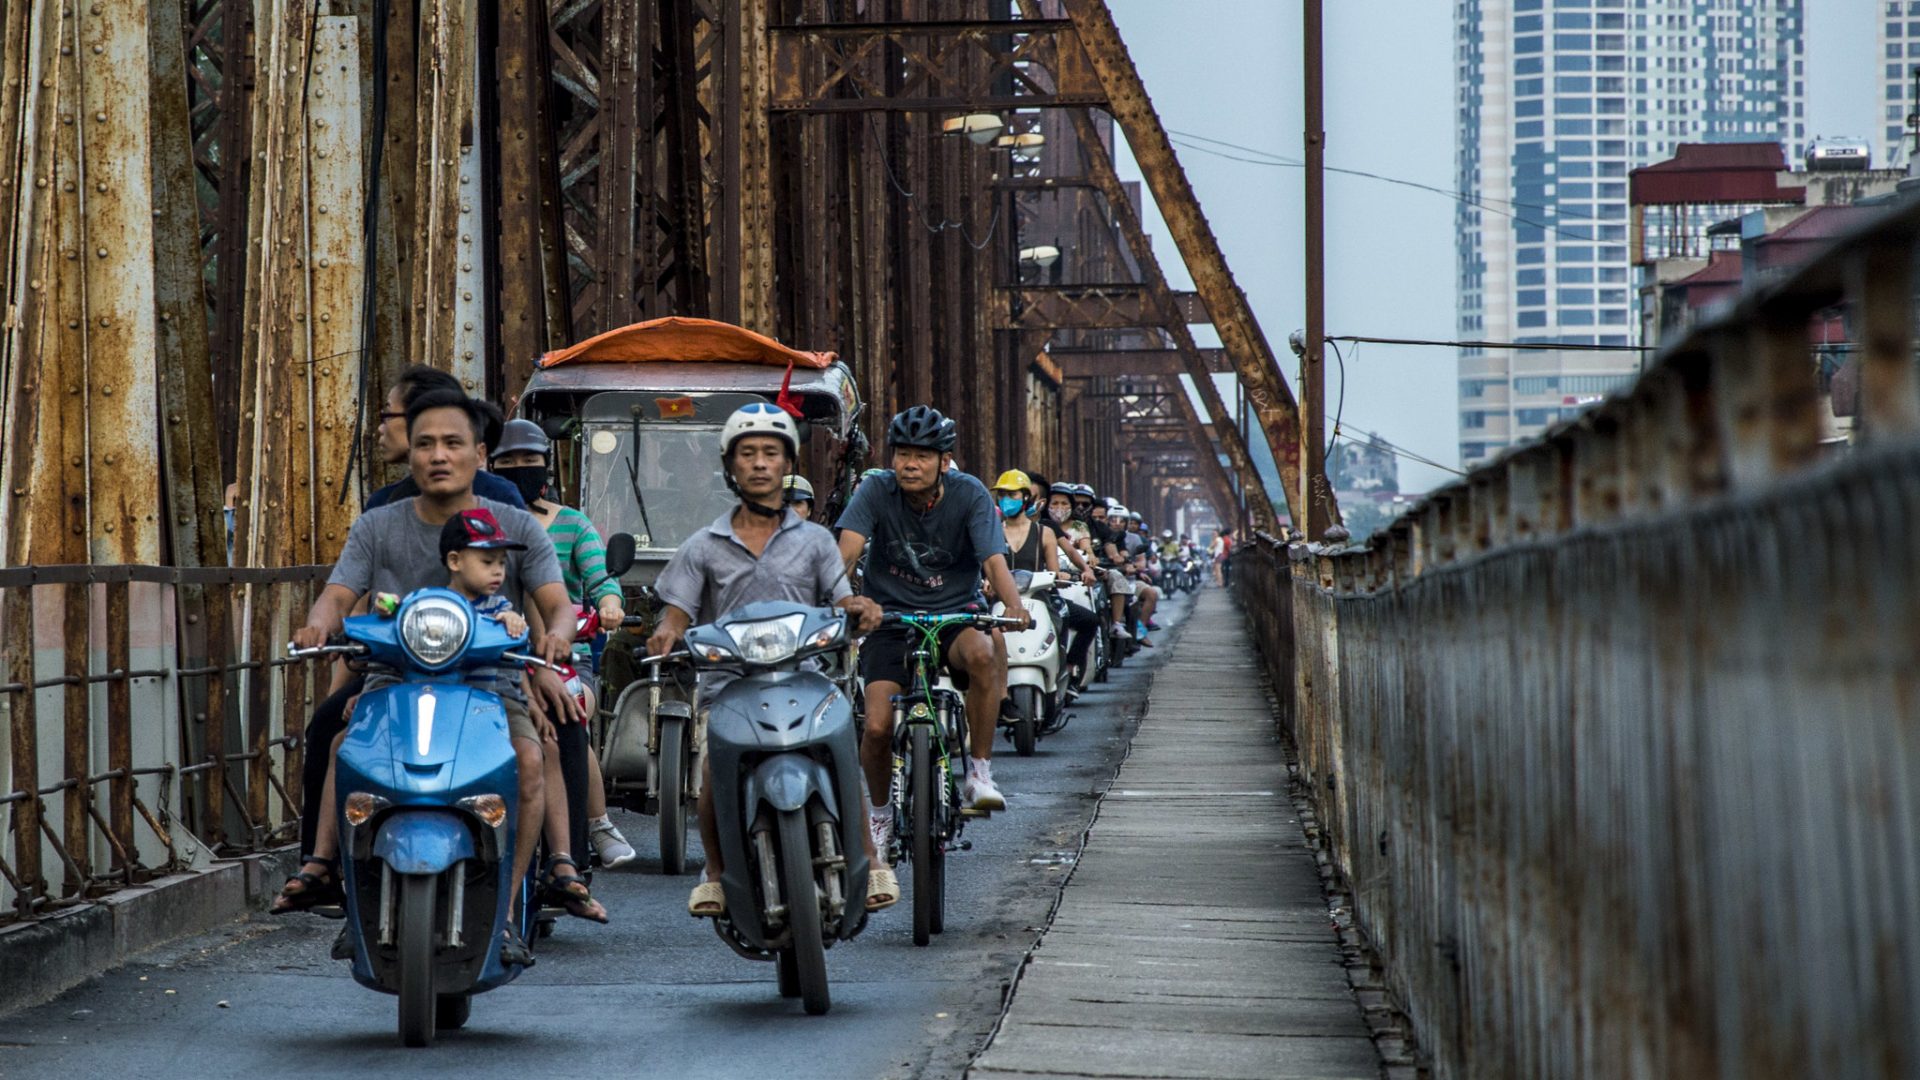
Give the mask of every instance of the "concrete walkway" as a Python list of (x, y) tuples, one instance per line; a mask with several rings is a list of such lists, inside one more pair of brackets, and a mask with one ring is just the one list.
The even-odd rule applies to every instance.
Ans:
[(1287, 794), (1285, 765), (1241, 615), (1222, 591), (1205, 590), (1153, 686), (1132, 750), (1103, 802), (1056, 914), (1015, 990), (1002, 1025), (967, 1075), (976, 1080), (1022, 1077), (1313, 1078), (1378, 1078), (1381, 1065), (1347, 981), (1316, 870)]

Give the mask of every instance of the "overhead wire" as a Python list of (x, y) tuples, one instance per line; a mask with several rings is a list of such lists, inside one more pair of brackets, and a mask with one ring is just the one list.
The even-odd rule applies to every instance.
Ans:
[(1336, 424), (1333, 437), (1360, 446), (1375, 447), (1386, 450), (1396, 456), (1435, 468), (1459, 476), (1469, 475), (1463, 470), (1443, 464), (1400, 446), (1370, 431), (1366, 440), (1357, 439)]
[(933, 223), (918, 195), (901, 183), (885, 150), (885, 142), (872, 113), (865, 113), (865, 120), (874, 138), (875, 147), (890, 185), (914, 207), (914, 215), (923, 227), (936, 236), (950, 229), (957, 229), (965, 243), (975, 251), (983, 250), (992, 240), (1002, 214), (1001, 200), (993, 199), (993, 214), (984, 235), (976, 243), (965, 221), (944, 218), (937, 224)]
[[(1515, 212), (1490, 205), (1479, 197), (1468, 195), (1456, 190), (1357, 169), (1325, 166), (1327, 172), (1360, 177), (1446, 196), (1462, 204), (1502, 216), (1519, 223), (1541, 229), (1566, 239), (1589, 243), (1603, 243), (1590, 229), (1583, 233), (1527, 217)], [(1174, 144), (1194, 151), (1235, 161), (1276, 168), (1304, 168), (1304, 162), (1281, 158), (1270, 160), (1245, 157), (1199, 145), (1181, 138), (1171, 138)], [(1594, 220), (1590, 214), (1585, 220)]]

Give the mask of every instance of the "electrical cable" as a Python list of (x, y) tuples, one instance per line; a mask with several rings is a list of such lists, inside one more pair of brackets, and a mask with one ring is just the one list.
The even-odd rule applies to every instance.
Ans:
[[(1333, 434), (1329, 435), (1325, 458), (1331, 459), (1335, 444), (1335, 436), (1339, 431), (1344, 408), (1344, 394), (1347, 377), (1344, 356), (1337, 343), (1327, 338), (1322, 339), (1332, 348), (1337, 358), (1341, 379), (1340, 391), (1338, 395), (1333, 428)], [(1354, 346), (1357, 360), (1359, 347), (1357, 342)]]
[(915, 192), (908, 190), (900, 181), (886, 153), (884, 140), (872, 113), (865, 113), (865, 119), (874, 139), (875, 147), (890, 185), (914, 207), (915, 216), (923, 227), (936, 236), (950, 229), (958, 229), (964, 242), (975, 251), (983, 250), (991, 241), (999, 223), (1002, 211), (999, 199), (994, 199), (994, 210), (985, 234), (976, 243), (964, 221), (943, 218), (937, 225), (932, 222)]
[(1393, 443), (1374, 433), (1369, 433), (1368, 441), (1357, 439), (1336, 426), (1334, 437), (1356, 445), (1385, 449), (1396, 456), (1445, 471), (1461, 477), (1468, 475), (1465, 471), (1438, 462)]
[[(1328, 166), (1327, 171), (1370, 178), (1432, 192), (1467, 201), (1499, 203), (1514, 207), (1558, 213), (1579, 220), (1601, 220), (1592, 214), (1568, 214), (1559, 206), (1524, 202), (1487, 195), (1472, 196), (1458, 189), (1450, 189), (1364, 171)], [(1304, 167), (1304, 161), (1293, 157), (1210, 137), (1168, 129), (1168, 135), (1224, 146), (1272, 159), (1276, 163), (1290, 167)], [(1220, 154), (1231, 160), (1248, 160), (1230, 155)], [(1203, 152), (1213, 152), (1200, 147), (1190, 147)], [(1270, 164), (1265, 161), (1251, 161), (1255, 164)], [(1495, 213), (1505, 213), (1496, 209)]]
[[(1327, 166), (1325, 172), (1356, 176), (1447, 196), (1462, 204), (1509, 218), (1518, 223), (1535, 227), (1567, 239), (1590, 244), (1606, 242), (1593, 235), (1590, 229), (1584, 234), (1523, 216), (1517, 213), (1486, 204), (1477, 198), (1454, 190), (1365, 171)], [(1304, 168), (1304, 162), (1277, 160), (1263, 160), (1238, 156), (1174, 138), (1170, 142), (1194, 151), (1245, 163), (1280, 168)]]
[(1388, 345), (1491, 349), (1525, 351), (1567, 351), (1648, 353), (1657, 351), (1657, 347), (1653, 346), (1534, 342), (1420, 339), (1391, 338), (1355, 335), (1326, 336), (1325, 341), (1340, 341), (1357, 344), (1368, 343)]

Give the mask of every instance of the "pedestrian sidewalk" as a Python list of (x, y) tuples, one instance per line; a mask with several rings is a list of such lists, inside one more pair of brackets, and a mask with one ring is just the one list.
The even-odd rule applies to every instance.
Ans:
[(1378, 1078), (1381, 1066), (1348, 983), (1317, 873), (1287, 792), (1286, 768), (1242, 617), (1221, 589), (1203, 590), (1165, 666), (1157, 673), (1133, 748), (1104, 800), (1055, 916), (1017, 986), (1002, 1024), (968, 1074), (974, 1080), (1044, 1077), (1292, 1078)]

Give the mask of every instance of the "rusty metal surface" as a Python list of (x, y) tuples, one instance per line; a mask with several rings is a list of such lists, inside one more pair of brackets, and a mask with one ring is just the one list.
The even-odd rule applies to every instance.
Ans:
[(1039, 330), (1072, 329), (1088, 330), (1148, 328), (1160, 326), (1165, 316), (1146, 287), (1130, 282), (1106, 284), (1032, 285), (1005, 286), (996, 293), (996, 314), (999, 328), (1009, 330)]
[[(1056, 349), (1048, 354), (1066, 378), (1080, 379), (1106, 375), (1132, 374), (1149, 375), (1183, 374), (1187, 372), (1186, 362), (1177, 349)], [(1197, 351), (1208, 370), (1217, 373), (1231, 371), (1223, 350), (1215, 348), (1202, 348)]]
[[(1912, 1077), (1920, 1063), (1907, 1031), (1920, 1006), (1920, 888), (1913, 837), (1920, 834), (1913, 728), (1920, 691), (1913, 664), (1920, 557), (1920, 444), (1915, 441), (1912, 269), (1920, 210), (1904, 208), (1664, 351), (1635, 386), (1428, 497), (1363, 550), (1329, 551), (1265, 540), (1243, 548), (1234, 572), (1280, 699), (1322, 838), (1436, 1076)], [(1878, 428), (1819, 450), (1818, 382), (1807, 322), (1839, 304), (1851, 313), (1887, 386)]]
[[(967, 22), (920, 21), (775, 26), (771, 31), (772, 109), (780, 111), (976, 111), (1074, 104), (1103, 105), (1106, 94), (1071, 24), (1063, 19)], [(900, 78), (877, 73), (870, 60), (891, 56)]]
[(313, 557), (308, 561), (327, 562), (336, 557), (364, 495), (360, 475), (351, 465), (355, 420), (361, 404), (358, 389), (366, 266), (364, 252), (366, 196), (359, 18), (331, 15), (316, 20), (312, 73), (308, 87), (307, 181), (312, 205), (308, 219), (306, 265), (311, 315), (307, 322), (310, 361), (307, 385), (312, 400), (311, 477), (314, 487)]
[[(5, 645), (1, 755), (11, 760), (0, 784), (0, 923), (43, 917), (111, 891), (197, 862), (210, 849), (232, 854), (283, 843), (298, 829), (297, 734), (286, 729), (284, 714), (304, 712), (305, 666), (267, 657), (271, 643), (252, 660), (237, 660), (223, 650), (217, 660), (172, 645), (197, 627), (176, 594), (185, 587), (208, 588), (206, 610), (221, 620), (238, 610), (245, 636), (282, 642), (286, 628), (273, 611), (303, 609), (324, 566), (251, 572), (257, 603), (237, 610), (226, 587), (203, 584), (227, 572), (170, 567), (85, 565), (9, 570), (0, 590), (0, 638)], [(288, 703), (279, 717), (226, 711), (220, 686), (237, 674), (268, 695)], [(228, 839), (225, 796), (237, 792), (248, 809), (242, 830)], [(228, 737), (254, 731), (255, 752), (229, 753)], [(204, 713), (187, 707), (195, 699), (215, 703)], [(155, 630), (176, 617), (175, 637)], [(206, 685), (206, 694), (190, 695), (189, 684)]]

